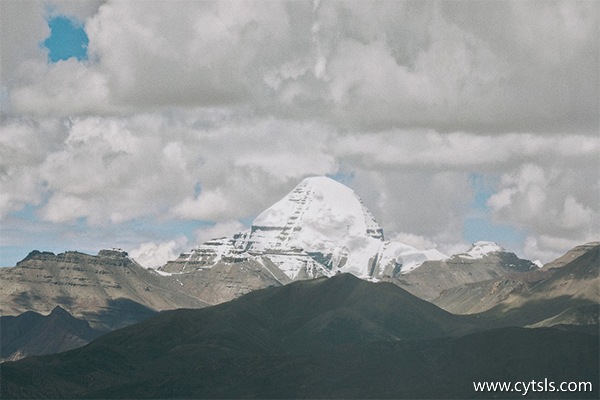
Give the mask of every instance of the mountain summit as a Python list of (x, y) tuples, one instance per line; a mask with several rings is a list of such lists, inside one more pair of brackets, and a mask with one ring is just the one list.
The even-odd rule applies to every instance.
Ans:
[[(369, 271), (364, 268), (375, 262), (372, 258), (383, 245), (383, 231), (357, 195), (349, 188), (329, 178), (323, 177), (312, 177), (304, 180), (282, 199), (261, 213), (254, 221), (245, 248), (252, 253), (268, 253), (276, 256), (280, 254), (288, 256), (275, 263), (282, 267), (289, 264), (300, 253), (304, 253), (330, 271), (341, 270), (368, 277)], [(288, 272), (295, 275), (293, 270)]]
[(506, 250), (497, 244), (493, 242), (483, 241), (479, 241), (474, 243), (470, 249), (466, 252), (458, 255), (462, 257), (467, 258), (479, 259), (491, 254), (496, 253), (506, 252)]
[(343, 245), (353, 247), (352, 242), (362, 239), (371, 238), (381, 241), (383, 237), (383, 231), (357, 195), (349, 188), (331, 179), (324, 177), (312, 177), (304, 180), (293, 190), (279, 201), (261, 213), (254, 221), (252, 227), (253, 240), (249, 249), (263, 250), (267, 249), (272, 250), (284, 249), (291, 246), (301, 247), (308, 251), (320, 251), (329, 247)]
[(377, 279), (410, 271), (425, 261), (448, 258), (436, 250), (422, 251), (402, 243), (385, 241), (383, 230), (355, 192), (337, 181), (326, 177), (311, 177), (305, 179), (283, 198), (259, 214), (248, 231), (239, 233), (230, 238), (212, 239), (188, 253), (184, 253), (176, 260), (165, 265), (161, 270), (173, 273), (187, 272), (191, 270), (210, 267), (221, 261), (235, 262), (253, 259), (264, 264), (266, 259), (281, 270), (292, 280), (329, 276), (339, 272), (348, 272), (362, 278)]

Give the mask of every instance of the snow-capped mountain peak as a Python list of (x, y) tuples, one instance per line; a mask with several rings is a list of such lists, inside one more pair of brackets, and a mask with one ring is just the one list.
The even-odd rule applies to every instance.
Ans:
[(250, 249), (256, 250), (299, 247), (307, 251), (319, 251), (324, 250), (328, 247), (328, 243), (352, 247), (357, 238), (371, 238), (383, 241), (383, 231), (357, 195), (349, 188), (327, 177), (312, 177), (305, 179), (287, 195), (259, 215), (252, 224), (252, 234), (255, 239), (260, 239), (250, 244)]
[(467, 258), (480, 259), (487, 255), (498, 252), (505, 252), (506, 250), (494, 242), (484, 241), (479, 241), (474, 243), (470, 249), (465, 253), (459, 254), (459, 256)]
[(349, 272), (359, 277), (375, 279), (407, 272), (417, 267), (427, 260), (448, 258), (436, 250), (423, 251), (401, 243), (384, 241), (383, 230), (355, 192), (341, 183), (326, 177), (311, 177), (303, 180), (290, 192), (255, 218), (250, 230), (236, 234), (232, 237), (206, 242), (190, 253), (183, 254), (170, 266), (181, 272), (194, 268), (208, 268), (218, 262), (232, 262), (244, 258), (266, 258), (285, 273), (292, 280), (332, 275), (338, 272)]

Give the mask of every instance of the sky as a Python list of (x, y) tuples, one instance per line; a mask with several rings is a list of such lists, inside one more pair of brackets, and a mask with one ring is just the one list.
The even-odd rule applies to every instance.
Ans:
[(155, 1), (151, 2), (87, 1), (0, 1), (0, 266), (13, 266), (33, 249), (57, 252), (74, 250), (95, 254), (103, 248), (120, 247), (145, 266), (156, 267), (212, 237), (227, 235), (246, 229), (259, 214), (309, 176), (328, 175), (354, 189), (383, 228), (387, 238), (425, 249), (435, 248), (449, 255), (464, 251), (476, 240), (494, 241), (522, 257), (547, 263), (578, 244), (600, 239), (600, 98), (599, 25), (600, 3), (592, 1)]

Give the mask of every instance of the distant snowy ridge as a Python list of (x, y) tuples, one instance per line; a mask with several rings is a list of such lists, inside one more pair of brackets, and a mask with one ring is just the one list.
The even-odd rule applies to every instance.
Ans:
[(483, 241), (479, 241), (474, 243), (470, 249), (465, 253), (458, 254), (458, 256), (465, 258), (480, 259), (488, 255), (499, 252), (505, 252), (506, 250), (497, 244), (493, 242)]
[(189, 253), (183, 253), (167, 272), (187, 272), (191, 268), (209, 268), (219, 262), (234, 262), (248, 258), (266, 257), (292, 280), (312, 278), (320, 276), (330, 276), (339, 272), (348, 272), (362, 278), (373, 279), (409, 272), (428, 260), (440, 260), (448, 257), (436, 250), (423, 251), (402, 243), (385, 241), (383, 230), (354, 191), (342, 184), (326, 177), (313, 177), (305, 179), (283, 198), (258, 215), (248, 231), (239, 233), (230, 238), (215, 239), (204, 243)]

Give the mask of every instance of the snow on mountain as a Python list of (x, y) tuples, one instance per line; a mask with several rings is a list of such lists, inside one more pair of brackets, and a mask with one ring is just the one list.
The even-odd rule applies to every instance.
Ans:
[(426, 261), (443, 259), (448, 257), (436, 250), (423, 251), (402, 243), (385, 241), (383, 230), (353, 190), (327, 177), (313, 177), (305, 179), (288, 194), (256, 217), (250, 230), (236, 234), (231, 238), (221, 238), (208, 241), (161, 268), (164, 272), (177, 273), (212, 267), (219, 262), (234, 262), (251, 258), (265, 257), (286, 274), (292, 280), (329, 276), (339, 272), (349, 272), (359, 277), (373, 279), (409, 272)]
[(506, 250), (497, 244), (493, 242), (479, 241), (474, 243), (470, 249), (466, 253), (462, 253), (457, 256), (465, 258), (478, 259), (482, 258), (487, 255), (498, 252), (505, 252)]
[(398, 242), (385, 242), (379, 263), (379, 268), (378, 275), (387, 276), (394, 276), (399, 272), (403, 274), (410, 272), (421, 265), (424, 262), (430, 260), (442, 260), (449, 257), (435, 249), (422, 251), (408, 245)]
[[(349, 188), (331, 179), (324, 177), (312, 177), (304, 180), (291, 192), (275, 204), (264, 211), (254, 220), (252, 229), (255, 236), (258, 231), (267, 232), (277, 232), (275, 243), (264, 243), (272, 246), (285, 246), (286, 242), (292, 241), (303, 246), (306, 250), (327, 247), (327, 243), (332, 243), (352, 245), (353, 239), (359, 237), (369, 237), (383, 241), (383, 231), (357, 195)], [(271, 236), (266, 233), (265, 237)]]
[(303, 253), (307, 254), (331, 271), (350, 272), (359, 276), (368, 276), (370, 259), (379, 251), (383, 244), (383, 231), (357, 195), (349, 188), (331, 179), (324, 177), (312, 177), (304, 180), (291, 192), (275, 204), (264, 211), (254, 220), (246, 248), (251, 253)]

